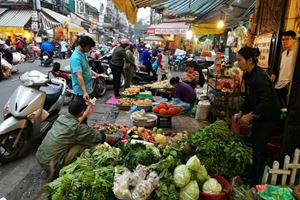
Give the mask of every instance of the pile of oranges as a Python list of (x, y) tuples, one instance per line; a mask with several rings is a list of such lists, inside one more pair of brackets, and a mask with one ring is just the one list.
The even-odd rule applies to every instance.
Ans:
[(176, 115), (180, 113), (181, 111), (181, 109), (180, 108), (175, 106), (172, 104), (168, 104), (165, 102), (160, 102), (160, 104), (154, 107), (153, 106), (152, 112), (162, 115)]

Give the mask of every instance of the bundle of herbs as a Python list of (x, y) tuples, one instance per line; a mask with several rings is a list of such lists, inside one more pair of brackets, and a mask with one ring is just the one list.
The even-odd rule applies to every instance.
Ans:
[(186, 141), (182, 141), (181, 145), (186, 144), (190, 145), (190, 149), (192, 150), (192, 153), (196, 154), (208, 171), (222, 175), (228, 178), (231, 178), (237, 175), (242, 175), (245, 171), (247, 167), (251, 164), (252, 160), (252, 150), (243, 140), (243, 139), (233, 133), (228, 127), (225, 121), (217, 121), (209, 126), (200, 129), (194, 134), (189, 136)]
[(134, 144), (130, 143), (130, 140), (128, 140), (122, 149), (121, 157), (122, 159), (122, 164), (127, 168), (131, 170), (134, 170), (138, 164), (148, 166), (153, 163), (156, 163), (160, 158), (160, 154), (158, 149), (152, 145), (147, 145), (140, 143), (136, 143)]

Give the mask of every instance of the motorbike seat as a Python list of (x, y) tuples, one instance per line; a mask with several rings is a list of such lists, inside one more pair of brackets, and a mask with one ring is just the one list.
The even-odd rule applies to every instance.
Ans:
[(61, 94), (63, 88), (62, 84), (58, 85), (54, 84), (48, 84), (48, 86), (44, 86), (40, 88), (40, 90), (46, 93), (46, 100), (44, 105), (44, 109), (47, 110), (49, 110), (51, 107), (58, 99)]

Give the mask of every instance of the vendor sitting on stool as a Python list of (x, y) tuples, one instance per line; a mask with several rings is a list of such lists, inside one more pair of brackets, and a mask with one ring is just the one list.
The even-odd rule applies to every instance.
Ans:
[(193, 88), (188, 84), (184, 82), (180, 82), (180, 78), (178, 77), (173, 77), (172, 79), (171, 77), (170, 83), (174, 88), (172, 95), (175, 99), (174, 103), (177, 104), (182, 104), (182, 106), (185, 110), (186, 111), (190, 109), (192, 103), (193, 104), (195, 102), (196, 98), (196, 94)]
[(105, 141), (116, 141), (121, 139), (121, 135), (106, 135), (102, 130), (98, 134), (95, 129), (85, 124), (80, 123), (92, 112), (93, 108), (93, 104), (90, 102), (86, 109), (86, 106), (84, 101), (73, 100), (69, 106), (69, 113), (65, 115), (61, 115), (55, 122), (52, 127), (49, 131), (39, 147), (36, 154), (37, 159), (40, 164), (45, 170), (49, 172), (49, 176), (48, 180), (52, 180), (58, 173), (60, 169), (64, 166), (69, 164), (75, 160), (77, 156), (86, 148), (92, 147), (94, 145), (101, 143)]
[(185, 73), (183, 74), (182, 78), (183, 82), (187, 83), (193, 87), (191, 88), (196, 88), (197, 83), (198, 85), (199, 79), (199, 73), (196, 69), (196, 63), (193, 61), (188, 61), (187, 64), (187, 69)]

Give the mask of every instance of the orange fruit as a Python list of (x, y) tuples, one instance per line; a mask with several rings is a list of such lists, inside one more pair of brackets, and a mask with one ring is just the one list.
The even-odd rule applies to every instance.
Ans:
[(176, 113), (176, 112), (175, 108), (169, 108), (167, 112), (169, 116), (170, 115), (175, 115)]
[(182, 110), (178, 107), (174, 107), (175, 113), (175, 114), (179, 114), (181, 111)]
[(169, 104), (168, 107), (170, 108), (174, 108), (174, 105), (173, 104)]
[(166, 115), (167, 114), (167, 110), (165, 108), (161, 108), (159, 111), (159, 114), (162, 115)]
[(167, 109), (168, 107), (167, 103), (165, 102), (160, 102), (160, 104), (159, 104), (161, 108), (163, 108)]
[(160, 108), (159, 106), (155, 106), (154, 108), (153, 106), (152, 112), (157, 113), (159, 112)]

